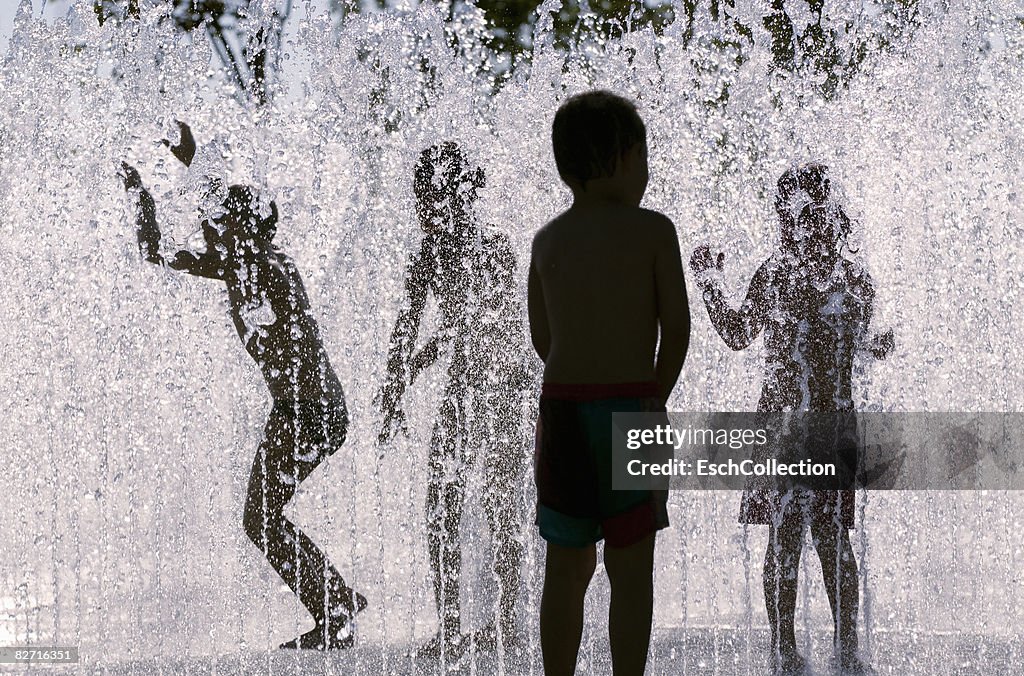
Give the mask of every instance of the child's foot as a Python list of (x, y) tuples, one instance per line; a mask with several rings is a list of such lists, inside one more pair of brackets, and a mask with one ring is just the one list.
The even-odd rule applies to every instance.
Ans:
[(342, 638), (337, 638), (338, 632), (327, 631), (323, 625), (319, 625), (297, 638), (279, 645), (280, 649), (334, 650), (341, 650), (351, 648), (354, 644), (354, 636), (350, 631)]
[(366, 597), (346, 587), (337, 597), (331, 598), (334, 602), (325, 621), (319, 621), (314, 628), (295, 639), (281, 644), (280, 649), (340, 650), (351, 648), (354, 644), (354, 634), (351, 626), (354, 615), (368, 607)]
[[(348, 614), (353, 615), (365, 609), (368, 605), (367, 599), (362, 595), (346, 585), (340, 575), (336, 573), (332, 573), (329, 577), (327, 584), (327, 590), (332, 608), (348, 612)], [(339, 614), (335, 612), (331, 614)]]
[(855, 655), (848, 655), (834, 658), (833, 663), (835, 673), (840, 676), (875, 676), (875, 670)]
[(774, 653), (771, 663), (771, 672), (773, 676), (807, 676), (809, 673), (806, 662), (802, 656), (796, 651), (783, 651)]
[(334, 617), (339, 617), (344, 616), (351, 617), (364, 610), (368, 607), (368, 601), (363, 595), (350, 589), (346, 589), (344, 592), (331, 595), (331, 609), (330, 614)]

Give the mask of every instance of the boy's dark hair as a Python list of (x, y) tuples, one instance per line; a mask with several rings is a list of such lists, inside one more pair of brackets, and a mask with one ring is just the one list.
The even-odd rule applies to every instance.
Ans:
[(556, 113), (552, 127), (552, 142), (556, 165), (563, 180), (573, 178), (584, 184), (588, 180), (613, 174), (620, 158), (637, 143), (646, 142), (646, 128), (633, 102), (607, 91), (596, 90), (571, 97), (561, 105)]
[(472, 168), (460, 145), (452, 140), (425, 148), (420, 154), (414, 170), (414, 192), (420, 197), (431, 196), (437, 199), (455, 196), (465, 189), (472, 191), (483, 187), (486, 181), (483, 169), (479, 167)]
[(272, 240), (276, 232), (276, 224), (278, 220), (278, 210), (275, 201), (269, 201), (270, 214), (264, 218), (260, 213), (260, 193), (250, 185), (230, 185), (222, 205), (225, 213), (231, 216), (239, 224), (245, 232), (268, 241)]
[(831, 184), (827, 166), (819, 163), (808, 163), (789, 168), (778, 178), (775, 204), (777, 212), (784, 222), (795, 220), (805, 204), (825, 205), (831, 197)]
[(852, 223), (839, 202), (834, 198), (828, 165), (812, 162), (787, 169), (778, 179), (775, 206), (785, 235), (791, 234), (798, 221), (813, 232), (825, 231), (829, 225), (832, 229), (832, 236), (837, 242), (846, 239), (852, 230)]

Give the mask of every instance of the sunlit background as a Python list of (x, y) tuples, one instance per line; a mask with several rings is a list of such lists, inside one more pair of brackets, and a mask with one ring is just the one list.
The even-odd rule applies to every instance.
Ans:
[[(116, 173), (122, 159), (135, 163), (156, 200), (166, 251), (195, 245), (202, 184), (214, 175), (260, 186), (280, 205), (279, 243), (296, 259), (346, 393), (353, 423), (344, 447), (305, 483), (290, 512), (370, 602), (351, 653), (316, 658), (316, 671), (395, 674), (441, 667), (404, 656), (436, 631), (425, 536), (425, 456), (446, 370), (441, 362), (409, 393), (410, 436), (378, 450), (373, 396), (382, 381), (388, 338), (402, 301), (404, 268), (421, 235), (412, 210), (412, 167), (419, 150), (442, 140), (456, 139), (488, 174), (478, 216), (513, 239), (522, 295), (531, 234), (570, 200), (554, 169), (548, 129), (559, 100), (590, 87), (608, 88), (636, 99), (649, 130), (651, 183), (644, 203), (675, 221), (684, 255), (703, 242), (726, 251), (726, 280), (737, 304), (753, 272), (778, 241), (772, 203), (775, 179), (791, 162), (815, 159), (830, 164), (856, 222), (852, 244), (878, 285), (875, 330), (895, 329), (896, 353), (886, 361), (861, 363), (855, 376), (859, 407), (887, 411), (1022, 411), (1022, 172), (1024, 161), (1024, 8), (1013, 0), (681, 1), (670, 4), (614, 2), (346, 3), (317, 0), (226, 2), (8, 0), (0, 11), (0, 300), (0, 445), (7, 459), (0, 501), (0, 644), (81, 645), (83, 668), (161, 664), (166, 670), (281, 671), (301, 658), (264, 653), (312, 622), (241, 530), (246, 480), (271, 400), (229, 321), (222, 287), (142, 263), (137, 252), (131, 205)], [(854, 542), (862, 572), (862, 647), (882, 674), (1002, 673), (1022, 660), (1024, 498), (1018, 493), (861, 493)], [(760, 673), (766, 630), (760, 571), (767, 533), (739, 526), (737, 493), (678, 492), (669, 499), (673, 527), (658, 538), (654, 673)], [(733, 354), (714, 333), (691, 279), (693, 333), (689, 358), (669, 407), (679, 410), (753, 410), (762, 374), (760, 343)], [(507, 489), (522, 496), (527, 546), (521, 616), (529, 642), (526, 661), (472, 654), (461, 668), (482, 673), (540, 673), (536, 622), (543, 549), (532, 524), (533, 478)], [(472, 630), (495, 612), (479, 467), (474, 467), (464, 522), (463, 625)], [(828, 659), (831, 623), (816, 558), (805, 552), (797, 635), (820, 666)], [(582, 673), (607, 673), (607, 583), (599, 574), (589, 597)], [(191, 122), (201, 148), (187, 171), (159, 143), (176, 133), (175, 119)], [(520, 423), (532, 428), (532, 405)]]

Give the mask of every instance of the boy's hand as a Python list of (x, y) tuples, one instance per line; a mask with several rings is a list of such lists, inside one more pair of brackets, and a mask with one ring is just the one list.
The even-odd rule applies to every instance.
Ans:
[(388, 443), (395, 437), (397, 432), (401, 431), (407, 438), (409, 433), (406, 418), (403, 410), (396, 406), (391, 406), (385, 413), (383, 422), (378, 437), (378, 444), (383, 445)]
[(122, 169), (122, 177), (126, 190), (138, 189), (142, 188), (141, 178), (137, 170), (132, 166), (122, 161), (121, 165)]
[(699, 276), (703, 275), (710, 270), (715, 269), (720, 272), (724, 269), (724, 253), (718, 253), (716, 258), (712, 253), (709, 245), (703, 245), (696, 248), (691, 256), (690, 262), (690, 266), (694, 273)]
[(168, 147), (174, 156), (186, 166), (190, 166), (196, 152), (196, 143), (189, 126), (185, 122), (177, 121), (180, 132), (180, 140), (178, 144), (174, 145), (167, 139), (162, 139), (161, 142)]
[(874, 336), (871, 345), (869, 349), (874, 357), (879, 360), (884, 359), (895, 349), (894, 331), (890, 329), (884, 333)]

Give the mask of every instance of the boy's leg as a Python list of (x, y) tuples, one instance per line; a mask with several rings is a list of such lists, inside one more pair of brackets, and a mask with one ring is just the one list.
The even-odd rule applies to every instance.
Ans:
[(488, 444), (485, 460), (485, 486), (484, 505), (493, 542), (492, 568), (499, 585), (500, 630), (505, 642), (514, 640), (517, 634), (516, 607), (520, 591), (520, 573), (523, 551), (521, 539), (522, 523), (522, 488), (524, 473), (525, 443), (518, 431), (519, 419), (505, 411), (498, 411), (494, 418), (499, 426), (494, 442)]
[(764, 562), (763, 579), (766, 608), (770, 624), (773, 656), (776, 661), (784, 665), (799, 661), (795, 638), (795, 610), (797, 598), (798, 572), (803, 540), (803, 513), (798, 505), (788, 505), (777, 518), (777, 522), (769, 524), (769, 539)]
[(289, 416), (272, 413), (266, 436), (257, 454), (250, 477), (243, 522), (246, 534), (265, 555), (269, 563), (312, 615), (321, 634), (330, 629), (332, 635), (319, 641), (327, 647), (336, 630), (346, 625), (351, 615), (365, 607), (365, 600), (351, 589), (313, 541), (284, 516), (283, 511), (299, 485), (325, 458), (327, 454), (316, 454), (307, 461), (296, 461), (296, 454), (308, 453), (307, 443), (296, 442), (299, 435), (298, 422)]
[(585, 595), (596, 566), (596, 547), (592, 544), (579, 548), (547, 543), (545, 574), (540, 613), (540, 631), (545, 676), (572, 676), (575, 672), (575, 667), (582, 634)]
[(428, 486), (426, 503), (428, 548), (433, 577), (435, 601), (440, 623), (440, 639), (453, 648), (459, 641), (461, 634), (460, 608), (461, 550), (459, 532), (465, 494), (465, 467), (461, 466), (464, 460), (458, 451), (463, 442), (456, 406), (450, 398), (442, 404), (430, 449)]
[(611, 585), (611, 604), (609, 616), (609, 630), (613, 667), (613, 673), (617, 676), (643, 675), (646, 665), (650, 641), (653, 615), (653, 573), (655, 534), (651, 533), (642, 540), (630, 546), (619, 548), (606, 546), (604, 561)]
[(834, 644), (840, 661), (848, 661), (856, 657), (858, 649), (857, 618), (859, 607), (859, 590), (856, 564), (847, 529), (835, 520), (827, 517), (813, 520), (811, 527), (812, 536), (821, 564), (825, 586), (833, 614), (834, 630)]

